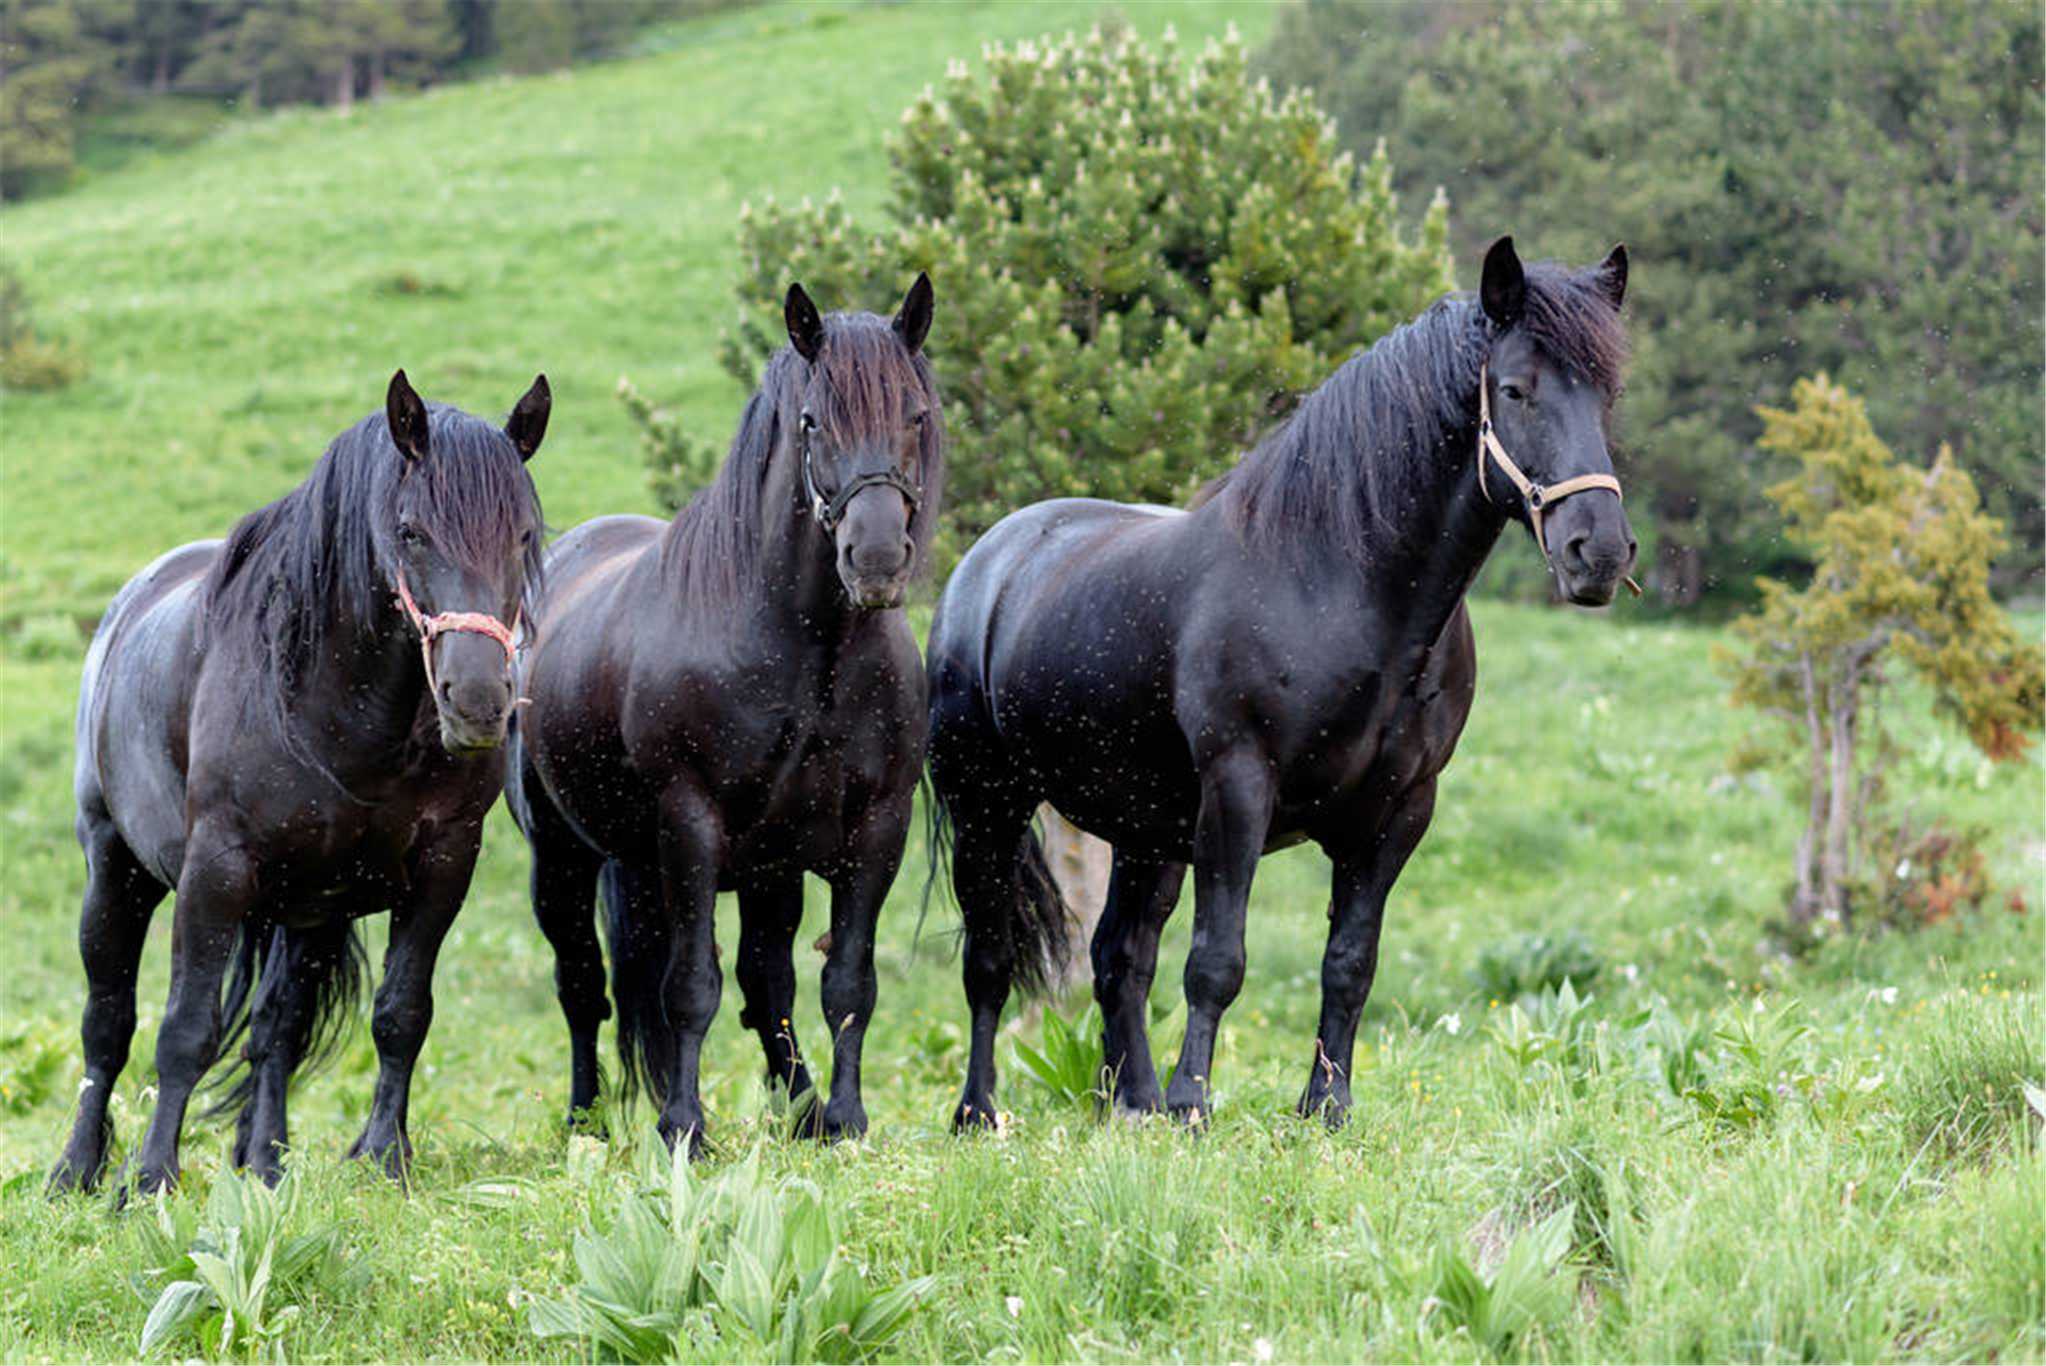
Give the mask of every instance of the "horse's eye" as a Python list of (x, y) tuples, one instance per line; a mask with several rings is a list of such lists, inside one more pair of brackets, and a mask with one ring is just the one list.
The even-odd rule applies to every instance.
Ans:
[(806, 410), (799, 415), (799, 425), (802, 431), (807, 433), (815, 431), (817, 426), (814, 416)]
[(397, 534), (400, 541), (409, 546), (416, 546), (422, 543), (424, 538), (417, 526), (409, 521), (400, 521), (397, 530)]
[(912, 415), (911, 421), (914, 426), (920, 429), (927, 425), (930, 415), (929, 410), (920, 410)]
[(1520, 401), (1525, 399), (1525, 392), (1520, 386), (1510, 383), (1502, 383), (1500, 387), (1502, 396), (1513, 401)]

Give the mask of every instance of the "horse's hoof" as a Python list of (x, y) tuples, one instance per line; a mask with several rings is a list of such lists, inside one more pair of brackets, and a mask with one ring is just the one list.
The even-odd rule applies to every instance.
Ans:
[(868, 1128), (868, 1119), (863, 1107), (856, 1103), (841, 1111), (835, 1111), (830, 1105), (825, 1108), (817, 1136), (825, 1142), (856, 1140), (864, 1136)]
[(687, 1157), (692, 1162), (700, 1161), (704, 1155), (705, 1142), (703, 1122), (700, 1117), (693, 1123), (671, 1125), (664, 1121), (656, 1127), (671, 1154), (680, 1146), (686, 1144)]
[(958, 1134), (973, 1132), (999, 1132), (1001, 1125), (1000, 1117), (991, 1102), (981, 1103), (963, 1100), (955, 1110), (952, 1123), (953, 1133)]
[(66, 1157), (60, 1161), (52, 1171), (46, 1185), (46, 1195), (53, 1199), (75, 1193), (88, 1195), (97, 1188), (104, 1166), (103, 1158), (88, 1164)]
[(1304, 1120), (1320, 1119), (1329, 1130), (1333, 1131), (1345, 1127), (1351, 1106), (1348, 1100), (1331, 1093), (1326, 1093), (1320, 1096), (1304, 1095), (1296, 1107), (1297, 1114)]

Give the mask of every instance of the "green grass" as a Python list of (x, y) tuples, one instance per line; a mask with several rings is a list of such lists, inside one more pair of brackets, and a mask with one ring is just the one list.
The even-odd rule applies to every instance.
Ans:
[[(1288, 1114), (1311, 1062), (1327, 865), (1306, 849), (1264, 863), (1250, 913), (1249, 976), (1219, 1040), (1211, 1130), (1101, 1123), (1029, 1075), (1013, 1045), (1045, 1046), (1039, 1023), (1001, 1043), (1003, 1136), (959, 1142), (944, 1132), (963, 1072), (965, 1015), (948, 907), (919, 923), (920, 841), (882, 919), (880, 1011), (867, 1040), (869, 1140), (831, 1149), (782, 1138), (731, 994), (705, 1050), (715, 1172), (758, 1148), (765, 1180), (813, 1182), (869, 1287), (937, 1279), (883, 1356), (911, 1360), (2037, 1360), (2046, 1355), (2046, 1167), (2022, 1087), (2042, 1084), (2040, 764), (1988, 769), (1899, 695), (1889, 705), (1908, 749), (1893, 785), (1927, 815), (1985, 829), (1993, 874), (2031, 913), (1992, 909), (1919, 934), (1839, 941), (1797, 960), (1775, 954), (1760, 927), (1780, 910), (1799, 815), (1788, 783), (1734, 780), (1724, 758), (1750, 719), (1726, 709), (1707, 628), (1479, 602), (1480, 696), (1427, 837), (1392, 899), (1347, 1129), (1333, 1135)], [(610, 389), (624, 372), (722, 439), (742, 397), (714, 364), (740, 201), (843, 189), (867, 213), (882, 192), (880, 135), (913, 91), (988, 38), (1085, 23), (1093, 7), (771, 7), (662, 30), (635, 60), (558, 77), (450, 89), (339, 119), (308, 111), (231, 124), (187, 151), (153, 151), (0, 218), (0, 253), (25, 272), (48, 330), (87, 346), (94, 369), (69, 391), (0, 397), (0, 919), (9, 947), (0, 1038), (0, 1359), (132, 1359), (153, 1302), (200, 1231), (231, 1140), (223, 1126), (187, 1126), (185, 1191), (152, 1209), (41, 1197), (79, 1075), (76, 918), (84, 868), (70, 833), (70, 720), (86, 622), (142, 562), (292, 485), (402, 362), (428, 396), (499, 412), (544, 368), (559, 408), (535, 472), (556, 525), (647, 502), (630, 429)], [(290, 1360), (540, 1360), (580, 1354), (531, 1332), (532, 1303), (572, 1294), (578, 1233), (604, 1238), (651, 1178), (636, 1115), (605, 1145), (563, 1133), (567, 1054), (545, 945), (529, 921), (522, 843), (499, 812), (436, 982), (437, 1017), (414, 1089), (412, 1194), (337, 1159), (364, 1117), (375, 1062), (366, 1027), (292, 1101), (295, 1194), (284, 1235), (337, 1231), (345, 1274), (275, 1288), (263, 1312)], [(139, 1136), (167, 979), (169, 910), (158, 912), (139, 990), (142, 1026), (116, 1101), (121, 1142)], [(1189, 914), (1169, 925), (1153, 1002), (1156, 1048), (1171, 1061)], [(1500, 995), (1562, 961), (1596, 964), (1582, 1008)], [(797, 1028), (814, 1061), (829, 1056), (816, 1005), (817, 955), (800, 950)], [(1264, 10), (1202, 6), (1172, 12), (1189, 44), (1234, 16), (1255, 41)], [(1536, 1254), (1539, 1227), (1568, 1227), (1561, 1259)], [(686, 1356), (728, 1360), (732, 1343), (691, 1338)]]

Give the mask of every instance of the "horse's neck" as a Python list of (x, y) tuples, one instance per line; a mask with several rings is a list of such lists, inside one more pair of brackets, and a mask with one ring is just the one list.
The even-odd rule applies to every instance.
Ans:
[(786, 487), (772, 479), (762, 501), (760, 571), (746, 588), (756, 596), (755, 613), (790, 623), (791, 630), (823, 651), (833, 650), (857, 623), (859, 614), (849, 600), (835, 568), (836, 543), (807, 512), (800, 510), (792, 487)]
[(1363, 567), (1363, 591), (1379, 602), (1404, 599), (1410, 609), (1400, 634), (1402, 645), (1420, 650), (1431, 648), (1466, 595), (1496, 543), (1505, 523), (1501, 512), (1486, 501), (1475, 482), (1473, 461), (1477, 432), (1474, 412), (1471, 425), (1442, 445), (1413, 457), (1430, 463), (1421, 486), (1433, 489), (1436, 495), (1419, 500), (1393, 523), (1391, 533), (1375, 548)]
[(351, 639), (366, 642), (351, 649), (323, 648), (301, 666), (295, 695), (287, 701), (295, 715), (317, 735), (334, 737), (338, 743), (332, 760), (352, 771), (371, 774), (389, 771), (391, 763), (411, 745), (423, 707), (430, 706), (419, 639), (393, 611), (389, 622), (341, 623), (329, 641)]

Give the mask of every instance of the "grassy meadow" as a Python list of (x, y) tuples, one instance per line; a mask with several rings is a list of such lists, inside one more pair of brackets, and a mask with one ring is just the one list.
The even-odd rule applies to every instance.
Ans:
[[(885, 1360), (2039, 1360), (2046, 1356), (2046, 1043), (2042, 1043), (2042, 766), (1990, 767), (1900, 688), (1886, 707), (1906, 746), (1891, 783), (1921, 817), (1981, 831), (1997, 890), (1986, 908), (1916, 933), (1841, 940), (1794, 959), (1770, 947), (1800, 816), (1790, 778), (1732, 774), (1726, 756), (1753, 719), (1725, 707), (1712, 627), (1652, 620), (1628, 603), (1602, 614), (1478, 602), (1480, 696), (1427, 837), (1392, 897), (1347, 1128), (1333, 1134), (1289, 1113), (1312, 1060), (1327, 864), (1307, 849), (1265, 861), (1251, 907), (1248, 980), (1221, 1033), (1209, 1131), (1097, 1121), (1056, 1023), (1031, 1013), (1001, 1043), (1003, 1134), (957, 1142), (944, 1129), (963, 1073), (965, 1015), (950, 908), (923, 910), (920, 835), (882, 921), (879, 1012), (867, 1040), (868, 1139), (827, 1149), (787, 1137), (730, 987), (705, 1052), (708, 1173), (677, 1179), (648, 1147), (644, 1113), (614, 1116), (609, 1143), (563, 1131), (568, 1062), (547, 949), (529, 920), (522, 841), (497, 812), (469, 902), (444, 951), (410, 1119), (418, 1156), (410, 1194), (338, 1158), (365, 1116), (375, 1063), (365, 1020), (334, 1064), (295, 1092), (289, 1204), (273, 1227), (244, 1218), (235, 1340), (223, 1350), (219, 1315), (164, 1341), (157, 1356), (410, 1361), (614, 1359), (616, 1344), (537, 1335), (624, 1244), (649, 1190), (689, 1194), (704, 1229), (719, 1225), (711, 1190), (752, 1190), (765, 1209), (829, 1211), (825, 1241), (874, 1288), (914, 1282), (919, 1303), (874, 1353)], [(0, 212), (0, 256), (25, 278), (41, 329), (85, 348), (92, 370), (67, 390), (0, 396), (0, 921), (11, 960), (0, 993), (0, 1359), (134, 1360), (156, 1298), (229, 1223), (228, 1126), (188, 1123), (182, 1193), (118, 1213), (104, 1200), (43, 1198), (80, 1074), (76, 919), (84, 868), (70, 830), (71, 714), (87, 627), (122, 581), (167, 546), (208, 535), (299, 481), (329, 437), (375, 406), (398, 364), (427, 397), (498, 414), (544, 369), (557, 407), (534, 473), (555, 526), (648, 503), (620, 375), (722, 440), (743, 397), (716, 364), (743, 201), (841, 192), (865, 216), (882, 206), (883, 134), (915, 91), (988, 42), (1087, 24), (1105, 10), (1076, 1), (1027, 6), (780, 4), (657, 30), (632, 59), (554, 77), (484, 82), (334, 115), (298, 110), (230, 124), (191, 149), (130, 159), (63, 195)], [(159, 910), (139, 989), (141, 1028), (115, 1103), (122, 1143), (139, 1137), (168, 972), (169, 907)], [(780, 1348), (728, 1278), (723, 1299), (676, 1314), (686, 1359), (769, 1360)], [(1270, 11), (1247, 3), (1123, 8), (1147, 34), (1172, 20), (1189, 50), (1233, 21), (1255, 44)], [(1187, 908), (1169, 926), (1152, 1005), (1161, 1061), (1177, 1048)], [(811, 951), (799, 947), (798, 1034), (814, 1062), (829, 1058)]]

